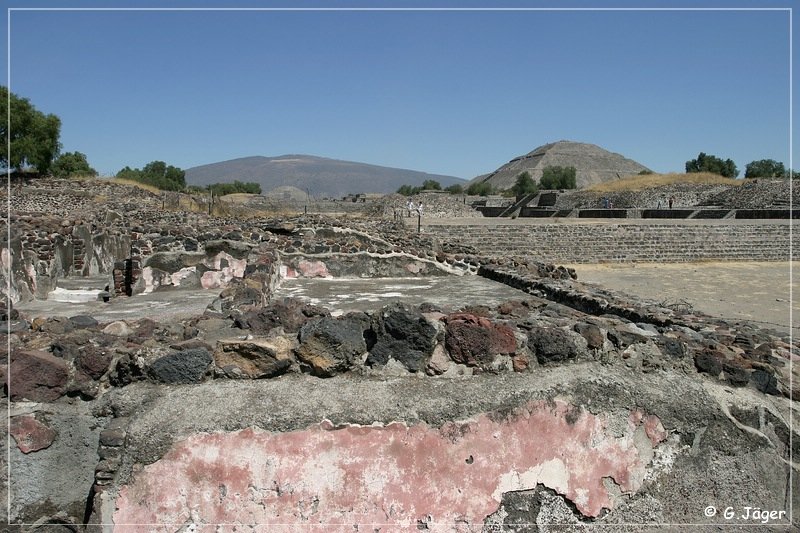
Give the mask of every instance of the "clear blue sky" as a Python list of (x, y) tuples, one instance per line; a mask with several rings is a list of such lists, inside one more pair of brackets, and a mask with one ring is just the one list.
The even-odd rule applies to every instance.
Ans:
[[(546, 143), (564, 139), (593, 143), (631, 158), (659, 172), (683, 171), (684, 162), (702, 151), (735, 160), (741, 171), (752, 160), (772, 157), (789, 165), (789, 11), (441, 11), (387, 12), (365, 11), (304, 12), (246, 11), (15, 11), (11, 12), (10, 86), (13, 93), (30, 99), (39, 110), (61, 117), (63, 151), (81, 151), (103, 175), (159, 159), (183, 168), (245, 156), (301, 153), (472, 178)], [(5, 0), (6, 7), (328, 6), (498, 6), (498, 2), (305, 2), (203, 2), (35, 1)], [(678, 2), (509, 2), (504, 6), (680, 7)], [(763, 2), (687, 2), (682, 5), (718, 7), (763, 7)], [(773, 7), (792, 7), (792, 1), (775, 0)]]

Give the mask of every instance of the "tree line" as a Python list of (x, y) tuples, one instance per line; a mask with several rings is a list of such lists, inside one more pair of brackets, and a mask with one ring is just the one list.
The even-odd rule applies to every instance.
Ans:
[(529, 194), (535, 194), (540, 189), (576, 189), (576, 168), (571, 166), (566, 167), (556, 166), (550, 166), (543, 168), (543, 174), (538, 183), (534, 181), (527, 170), (517, 175), (515, 183), (509, 190), (498, 190), (490, 184), (484, 181), (470, 184), (466, 189), (461, 185), (456, 184), (443, 189), (437, 180), (427, 180), (419, 187), (403, 185), (396, 192), (406, 196), (415, 195), (423, 191), (438, 191), (443, 190), (452, 194), (464, 194), (476, 196), (486, 196), (500, 193), (509, 196), (521, 196)]
[[(61, 121), (58, 116), (41, 112), (27, 99), (9, 92), (8, 87), (0, 86), (0, 113), (9, 120), (0, 120), (0, 166), (15, 173), (29, 173), (59, 177), (96, 176), (98, 172), (90, 166), (85, 154), (77, 151), (61, 153), (60, 133)], [(474, 183), (465, 188), (458, 184), (443, 188), (436, 180), (427, 180), (420, 186), (402, 185), (397, 192), (409, 196), (425, 190), (443, 190), (452, 194), (486, 195), (500, 192), (510, 196), (534, 193), (540, 189), (575, 189), (575, 167), (550, 166), (545, 168), (537, 184), (527, 171), (518, 175), (514, 185), (508, 190), (498, 191), (486, 182)], [(151, 185), (163, 190), (180, 191), (187, 190), (184, 170), (161, 161), (152, 161), (140, 169), (126, 166), (115, 176)], [(708, 172), (735, 179), (740, 171), (732, 160), (700, 152), (697, 158), (685, 162), (686, 173)], [(800, 178), (800, 172), (785, 168), (783, 163), (772, 159), (762, 159), (747, 163), (744, 178)], [(221, 195), (239, 192), (261, 194), (260, 184), (236, 181), (232, 183), (217, 183), (207, 186), (205, 190)]]

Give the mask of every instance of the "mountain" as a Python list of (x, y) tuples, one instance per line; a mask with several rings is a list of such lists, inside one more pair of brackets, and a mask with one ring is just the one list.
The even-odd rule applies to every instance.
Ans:
[(404, 184), (419, 186), (426, 180), (436, 180), (444, 187), (454, 184), (464, 184), (465, 180), (456, 177), (431, 174), (417, 171), (304, 155), (284, 155), (276, 157), (253, 156), (199, 166), (187, 169), (185, 177), (187, 184), (204, 186), (213, 183), (238, 181), (260, 183), (263, 195), (276, 187), (293, 186), (318, 198), (326, 197), (339, 198), (348, 194), (367, 193), (392, 193)]
[(539, 181), (546, 166), (572, 166), (576, 168), (576, 182), (579, 189), (594, 184), (616, 179), (620, 177), (636, 174), (649, 169), (635, 161), (592, 144), (562, 140), (557, 142), (543, 145), (526, 154), (515, 158), (491, 173), (474, 178), (469, 184), (486, 182), (499, 189), (509, 189), (514, 185), (518, 175), (525, 171), (529, 172), (534, 181)]

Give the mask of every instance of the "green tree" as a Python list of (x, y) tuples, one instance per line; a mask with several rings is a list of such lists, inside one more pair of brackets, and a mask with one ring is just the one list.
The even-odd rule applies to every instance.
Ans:
[(118, 172), (115, 177), (137, 181), (146, 184), (151, 185), (163, 190), (178, 191), (184, 190), (186, 186), (185, 179), (185, 171), (161, 161), (154, 161), (149, 163), (142, 169), (132, 169), (127, 166)]
[(209, 185), (207, 189), (215, 195), (220, 196), (238, 193), (261, 194), (261, 188), (260, 184), (253, 182), (241, 182), (236, 180), (232, 183), (217, 183)]
[(398, 188), (397, 193), (406, 196), (412, 196), (420, 192), (420, 187), (414, 187), (410, 185), (405, 184)]
[(735, 178), (739, 172), (734, 162), (730, 159), (723, 160), (716, 156), (707, 154), (700, 152), (697, 158), (686, 162), (685, 167), (687, 173), (709, 172), (720, 175), (724, 177)]
[(753, 161), (746, 165), (745, 174), (744, 178), (760, 178), (785, 177), (788, 175), (785, 167), (783, 163), (770, 159), (761, 159), (763, 160)]
[(548, 166), (543, 169), (543, 173), (539, 183), (542, 189), (576, 189), (576, 168), (572, 166), (563, 167), (559, 166)]
[(466, 193), (469, 195), (487, 196), (494, 193), (494, 189), (490, 183), (484, 182), (472, 183), (466, 190)]
[(52, 164), (51, 171), (54, 176), (64, 178), (74, 176), (97, 176), (97, 171), (90, 166), (86, 158), (85, 154), (76, 151), (62, 154), (57, 157)]
[(449, 186), (444, 189), (445, 191), (450, 193), (451, 194), (462, 194), (464, 193), (464, 189), (462, 185), (458, 184), (454, 184)]
[(515, 184), (510, 190), (513, 194), (513, 195), (518, 197), (538, 192), (538, 187), (528, 171), (524, 171), (517, 176)]
[[(0, 86), (0, 130), (0, 164), (5, 168), (20, 171), (26, 168), (34, 168), (40, 174), (46, 174), (60, 149), (59, 141), (61, 122), (57, 116), (40, 112), (26, 99), (9, 92), (7, 87)], [(9, 132), (6, 117), (10, 117), (10, 130)]]
[(425, 180), (422, 185), (421, 188), (423, 190), (442, 190), (441, 184), (437, 181), (435, 180)]

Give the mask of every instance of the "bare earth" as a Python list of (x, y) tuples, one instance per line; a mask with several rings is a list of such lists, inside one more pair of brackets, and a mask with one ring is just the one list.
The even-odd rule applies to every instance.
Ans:
[(800, 312), (796, 299), (798, 284), (792, 273), (799, 273), (800, 262), (712, 262), (669, 264), (584, 264), (570, 265), (576, 270), (579, 281), (596, 284), (608, 289), (655, 301), (670, 304), (688, 303), (694, 309), (710, 315), (724, 318), (750, 321), (758, 325), (796, 334), (800, 332)]

